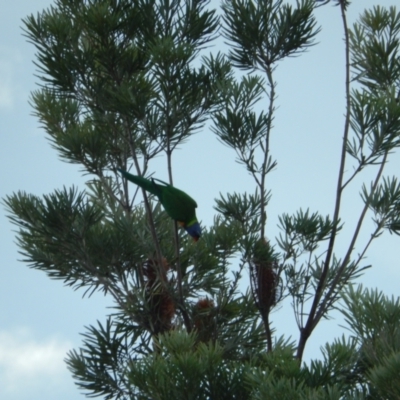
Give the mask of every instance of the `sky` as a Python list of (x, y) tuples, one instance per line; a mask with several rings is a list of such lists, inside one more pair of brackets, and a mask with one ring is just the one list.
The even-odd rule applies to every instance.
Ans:
[[(279, 231), (277, 227), (279, 215), (309, 208), (324, 215), (332, 214), (344, 122), (344, 53), (342, 24), (338, 7), (327, 5), (316, 10), (315, 15), (322, 29), (317, 38), (317, 45), (299, 57), (284, 60), (276, 70), (278, 105), (271, 141), (272, 156), (278, 161), (278, 167), (268, 178), (267, 184), (273, 193), (268, 209), (267, 235), (273, 242)], [(82, 299), (83, 291), (74, 291), (57, 281), (51, 280), (42, 272), (31, 269), (22, 261), (15, 240), (15, 227), (6, 219), (4, 207), (0, 206), (0, 251), (3, 256), (0, 265), (0, 398), (10, 400), (76, 400), (85, 398), (75, 385), (64, 361), (67, 351), (81, 346), (84, 327), (104, 321), (112, 302), (99, 293)], [(34, 65), (35, 49), (22, 35), (22, 18), (40, 11), (52, 4), (50, 0), (16, 0), (2, 4), (0, 15), (0, 172), (0, 199), (20, 190), (40, 196), (74, 184), (83, 190), (85, 179), (78, 166), (62, 162), (48, 141), (29, 104), (30, 92), (38, 88)], [(253, 191), (253, 182), (243, 167), (236, 163), (234, 152), (221, 144), (206, 126), (176, 153), (173, 162), (175, 184), (195, 198), (199, 206), (197, 214), (205, 227), (213, 223), (215, 200), (220, 193)], [(397, 297), (400, 272), (398, 259), (399, 237), (385, 233), (370, 248), (365, 263), (374, 265), (359, 280), (365, 287), (378, 288), (388, 295)], [(342, 216), (345, 226), (338, 240), (339, 257), (344, 252), (361, 207), (358, 193), (363, 182), (369, 183), (372, 176), (367, 171), (345, 192)], [(333, 320), (322, 322), (313, 334), (305, 351), (305, 361), (321, 357), (320, 346), (345, 333), (340, 316), (335, 314)], [(271, 317), (279, 335), (298, 337), (289, 302), (285, 302)], [(348, 12), (349, 24), (353, 23), (363, 10), (377, 4), (386, 7), (395, 5), (396, 0), (354, 0)], [(150, 168), (159, 179), (167, 179), (166, 162), (160, 157)], [(385, 175), (398, 174), (400, 158), (399, 153), (392, 155)], [(368, 240), (373, 224), (367, 223), (360, 239), (360, 245)], [(209, 51), (215, 51), (227, 49), (221, 42)], [(351, 164), (347, 165), (347, 174), (351, 173)]]

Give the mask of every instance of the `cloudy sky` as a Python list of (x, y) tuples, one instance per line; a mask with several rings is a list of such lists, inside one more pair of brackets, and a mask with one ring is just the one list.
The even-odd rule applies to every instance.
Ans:
[[(276, 71), (279, 109), (274, 122), (275, 127), (271, 143), (273, 156), (278, 160), (278, 168), (267, 180), (273, 195), (268, 211), (267, 236), (273, 239), (279, 232), (277, 228), (278, 216), (284, 212), (292, 213), (301, 208), (319, 212), (325, 215), (332, 212), (344, 120), (344, 65), (343, 32), (338, 8), (328, 5), (316, 10), (316, 16), (322, 28), (317, 45), (301, 57), (285, 60)], [(76, 400), (84, 397), (76, 388), (63, 360), (68, 349), (79, 348), (84, 327), (104, 320), (111, 302), (100, 294), (81, 299), (83, 292), (75, 292), (56, 281), (52, 281), (39, 271), (32, 270), (22, 261), (15, 243), (14, 228), (5, 217), (4, 208), (0, 206), (0, 248), (2, 257), (0, 267), (0, 398), (10, 400), (37, 400), (63, 399)], [(19, 190), (38, 195), (74, 185), (83, 188), (84, 180), (78, 167), (61, 162), (32, 115), (28, 101), (30, 92), (36, 88), (33, 46), (22, 36), (21, 19), (32, 13), (36, 13), (51, 4), (50, 0), (13, 0), (2, 4), (0, 17), (0, 198)], [(212, 223), (214, 200), (220, 193), (253, 191), (253, 183), (243, 168), (234, 162), (234, 153), (219, 143), (209, 130), (199, 133), (174, 156), (175, 183), (192, 195), (199, 203), (198, 216), (206, 226)], [(359, 281), (368, 287), (377, 287), (389, 295), (397, 296), (400, 273), (398, 258), (399, 238), (385, 233), (370, 249), (366, 263), (374, 265)], [(345, 195), (342, 218), (347, 223), (339, 241), (339, 250), (344, 250), (360, 209), (358, 194), (362, 181), (369, 183), (371, 176), (366, 172)], [(342, 321), (337, 319), (320, 324), (306, 348), (305, 359), (320, 357), (319, 346), (345, 332), (338, 326)], [(272, 316), (279, 334), (298, 336), (289, 305), (285, 304)], [(369, 8), (378, 3), (385, 8), (396, 4), (396, 0), (354, 0), (347, 17), (353, 23), (364, 8)], [(151, 168), (161, 180), (166, 178), (165, 161), (160, 158)], [(387, 175), (397, 174), (400, 167), (399, 154), (394, 154), (386, 171)], [(360, 245), (368, 240), (370, 224), (360, 238)]]

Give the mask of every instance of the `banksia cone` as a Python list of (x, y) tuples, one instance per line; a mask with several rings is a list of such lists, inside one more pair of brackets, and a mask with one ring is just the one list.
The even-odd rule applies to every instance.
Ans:
[(264, 239), (260, 239), (254, 246), (254, 256), (250, 264), (250, 271), (252, 288), (257, 307), (263, 312), (267, 312), (280, 301), (282, 291), (278, 271), (278, 263), (268, 242)]
[(162, 257), (162, 263), (161, 268), (158, 268), (158, 264), (157, 260), (152, 259), (148, 259), (143, 265), (143, 274), (146, 280), (147, 286), (153, 286), (156, 281), (158, 275), (162, 282), (167, 282), (167, 272), (169, 271), (170, 267), (166, 259)]
[(169, 283), (167, 279), (167, 272), (170, 267), (165, 258), (163, 258), (161, 268), (159, 268), (157, 260), (150, 259), (145, 262), (143, 266), (143, 274), (145, 278), (146, 288), (146, 296), (148, 300), (150, 311), (150, 318), (149, 323), (151, 332), (154, 334), (162, 333), (172, 328), (172, 320), (175, 314), (175, 304), (173, 299), (168, 290)]
[(214, 312), (215, 306), (213, 301), (207, 297), (202, 299), (199, 299), (194, 308), (194, 327), (197, 331), (198, 336), (198, 340), (202, 342), (207, 342), (211, 339), (213, 334), (215, 330), (215, 323)]

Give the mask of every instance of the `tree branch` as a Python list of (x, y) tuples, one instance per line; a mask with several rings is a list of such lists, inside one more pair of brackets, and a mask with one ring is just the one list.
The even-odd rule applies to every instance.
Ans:
[(345, 8), (345, 1), (341, 0), (340, 5), (342, 18), (345, 37), (345, 48), (346, 70), (345, 86), (346, 96), (346, 113), (340, 165), (336, 193), (336, 199), (333, 220), (333, 227), (329, 242), (323, 269), (315, 294), (314, 298), (307, 321), (306, 326), (301, 329), (300, 338), (297, 350), (296, 358), (301, 362), (305, 346), (308, 339), (315, 327), (315, 315), (319, 303), (322, 296), (329, 270), (333, 252), (336, 237), (339, 218), (343, 187), (342, 188), (346, 156), (346, 146), (349, 133), (350, 123), (350, 57), (349, 36)]

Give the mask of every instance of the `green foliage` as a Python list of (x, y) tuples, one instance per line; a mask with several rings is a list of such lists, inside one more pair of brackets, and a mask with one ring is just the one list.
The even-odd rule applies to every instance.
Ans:
[[(400, 371), (400, 353), (398, 352), (386, 357), (379, 365), (375, 367), (370, 371), (371, 384), (378, 389), (374, 390), (374, 397), (382, 399), (389, 398), (398, 398), (400, 394), (400, 384), (398, 378)], [(375, 394), (375, 393), (379, 393), (379, 395)]]
[(340, 390), (342, 396), (346, 394), (353, 389), (358, 382), (360, 377), (356, 367), (359, 355), (355, 340), (352, 339), (346, 340), (344, 336), (340, 339), (335, 340), (333, 344), (328, 343), (322, 348), (323, 360), (312, 361), (309, 367), (305, 367), (303, 371), (303, 378), (311, 387), (323, 387), (326, 385), (336, 385)]
[(230, 67), (221, 54), (202, 58), (202, 65), (196, 70), (191, 65), (199, 51), (215, 37), (218, 21), (214, 11), (206, 9), (203, 1), (179, 2), (132, 1), (125, 0), (116, 2), (104, 0), (94, 2), (58, 0), (54, 6), (35, 17), (30, 15), (25, 21), (25, 34), (37, 49), (37, 63), (44, 88), (33, 93), (32, 102), (36, 114), (48, 133), (53, 144), (65, 161), (82, 164), (89, 172), (99, 174), (105, 168), (125, 167), (126, 158), (134, 152), (150, 160), (161, 151), (170, 152), (204, 124), (207, 114), (221, 103), (220, 89), (231, 74)]
[(376, 93), (363, 89), (362, 91), (356, 90), (352, 91), (351, 126), (356, 136), (352, 137), (352, 142), (348, 141), (347, 146), (348, 153), (358, 161), (360, 170), (368, 165), (379, 165), (382, 161), (382, 157), (389, 152), (399, 147), (400, 108), (394, 86), (389, 91)]
[(115, 318), (108, 318), (105, 327), (99, 323), (99, 328), (89, 327), (87, 333), (83, 334), (84, 339), (83, 342), (84, 346), (79, 352), (75, 350), (70, 351), (66, 360), (67, 365), (80, 387), (91, 394), (99, 395), (103, 395), (105, 399), (122, 399), (133, 395), (132, 389), (124, 371), (129, 365), (131, 355), (134, 351), (139, 353), (150, 350), (149, 343), (149, 337), (143, 338), (141, 346), (135, 346), (135, 342), (142, 333), (137, 325), (133, 324), (129, 319)]
[[(345, 33), (345, 49), (351, 66), (346, 66), (346, 111), (342, 150), (333, 215), (326, 216), (301, 210), (279, 216), (281, 233), (275, 238), (270, 226), (267, 240), (267, 206), (274, 189), (267, 186), (266, 178), (278, 165), (272, 156), (271, 139), (277, 99), (277, 83), (273, 76), (278, 64), (311, 48), (320, 29), (312, 11), (330, 1), (300, 0), (294, 6), (278, 1), (223, 0), (221, 18), (204, 0), (58, 0), (48, 9), (24, 20), (26, 37), (37, 48), (36, 61), (42, 86), (31, 95), (32, 106), (52, 145), (64, 161), (81, 165), (92, 176), (85, 191), (65, 189), (40, 197), (20, 192), (4, 198), (11, 222), (18, 227), (17, 240), (27, 264), (88, 293), (99, 289), (114, 299), (115, 311), (105, 323), (86, 328), (81, 349), (69, 352), (66, 362), (79, 387), (89, 395), (113, 399), (377, 399), (400, 398), (398, 379), (400, 365), (399, 300), (389, 300), (380, 293), (345, 288), (364, 272), (361, 262), (371, 242), (386, 229), (400, 235), (400, 186), (397, 179), (382, 176), (390, 154), (399, 147), (400, 15), (393, 6), (388, 10), (378, 7), (364, 12), (351, 30), (347, 29), (346, 11), (351, 2), (340, 0), (332, 2), (340, 7)], [(116, 171), (133, 169), (136, 175), (148, 176), (154, 157), (164, 152), (170, 184), (173, 180), (172, 158), (176, 149), (212, 119), (211, 130), (221, 142), (236, 152), (236, 161), (245, 167), (255, 185), (250, 193), (222, 193), (216, 201), (216, 217), (197, 244), (177, 229), (155, 199), (143, 193), (143, 203)], [(327, 318), (340, 299), (344, 299), (343, 313), (353, 335), (322, 347), (322, 360), (314, 360), (307, 366), (301, 364), (304, 349), (320, 319)], [(345, 188), (365, 167), (376, 172), (373, 182), (360, 188), (364, 203), (346, 252), (339, 254), (335, 241), (343, 225), (340, 213)], [(290, 294), (299, 332), (298, 343), (277, 335), (269, 319), (272, 307)], [(372, 210), (376, 227), (365, 245), (357, 243), (368, 210)], [(220, 30), (228, 42), (227, 54), (205, 54)], [(349, 155), (355, 164), (353, 172), (347, 177), (345, 165)], [(251, 287), (241, 291), (244, 275), (249, 270)], [(237, 80), (234, 67), (252, 72)], [(267, 106), (258, 111), (265, 98)]]
[(253, 232), (258, 230), (260, 226), (261, 206), (260, 207), (261, 201), (259, 194), (251, 195), (244, 194), (244, 195), (235, 193), (231, 194), (227, 194), (226, 200), (222, 194), (220, 199), (216, 199), (216, 205), (215, 209), (228, 219), (232, 219), (237, 221), (246, 228), (245, 232)]
[[(247, 369), (245, 365), (236, 361), (227, 360), (224, 356), (224, 349), (216, 344), (200, 344), (195, 347), (195, 336), (180, 332), (172, 332), (166, 336), (160, 337), (154, 342), (157, 349), (155, 354), (133, 363), (128, 374), (131, 383), (141, 391), (143, 398), (154, 399), (208, 399), (212, 398), (219, 399), (246, 399), (249, 391), (241, 384)], [(172, 380), (175, 385), (170, 385)]]
[(400, 17), (395, 7), (391, 7), (387, 10), (379, 6), (375, 6), (372, 10), (367, 10), (361, 15), (360, 22), (355, 23), (352, 31), (350, 31), (351, 45), (353, 56), (354, 68), (357, 80), (364, 85), (370, 90), (379, 92), (388, 90), (395, 85), (400, 77), (400, 62), (398, 54), (399, 49)]
[(362, 197), (364, 201), (375, 214), (374, 222), (376, 223), (378, 228), (385, 227), (392, 233), (400, 234), (400, 186), (395, 177), (384, 179), (382, 183), (373, 191), (372, 188), (368, 191), (364, 184), (362, 191)]
[(343, 295), (344, 306), (341, 310), (354, 338), (359, 343), (357, 368), (359, 372), (358, 382), (370, 396), (367, 398), (382, 399), (400, 397), (400, 388), (397, 377), (400, 371), (399, 359), (400, 355), (400, 299), (389, 298), (376, 290), (363, 289), (361, 285), (355, 290), (350, 286)]
[[(309, 211), (304, 212), (301, 210), (295, 214), (297, 215), (291, 216), (284, 214), (279, 219), (281, 225), (280, 228), (285, 233), (285, 237), (280, 236), (278, 243), (285, 253), (285, 258), (297, 258), (304, 252), (314, 252), (318, 246), (318, 243), (328, 239), (333, 230), (334, 224), (327, 215), (324, 220), (324, 218), (316, 213), (309, 215)], [(335, 229), (340, 230), (340, 225)]]
[(245, 70), (259, 69), (264, 70), (283, 58), (296, 55), (312, 45), (314, 38), (319, 31), (315, 29), (316, 21), (312, 15), (314, 0), (303, 0), (297, 3), (295, 8), (288, 4), (284, 4), (282, 0), (268, 0), (260, 2), (256, 2), (241, 0), (227, 0), (222, 3), (224, 26), (224, 35), (233, 44), (230, 53), (233, 65)]

